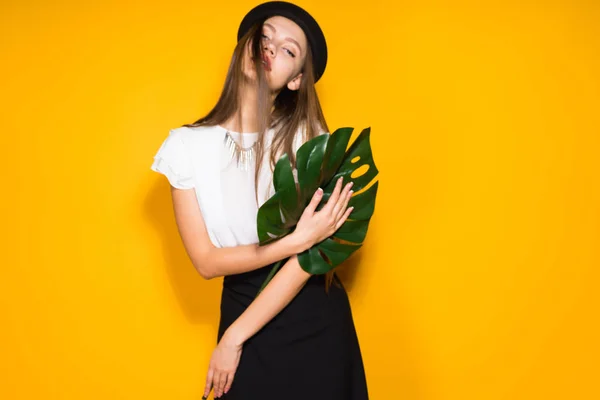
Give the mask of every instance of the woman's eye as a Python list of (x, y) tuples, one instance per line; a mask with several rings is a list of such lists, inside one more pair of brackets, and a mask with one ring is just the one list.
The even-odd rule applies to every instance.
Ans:
[(261, 37), (265, 39), (268, 39), (268, 36), (264, 34), (261, 34)]
[(291, 57), (295, 57), (295, 54), (290, 51), (291, 50), (286, 49), (285, 50)]

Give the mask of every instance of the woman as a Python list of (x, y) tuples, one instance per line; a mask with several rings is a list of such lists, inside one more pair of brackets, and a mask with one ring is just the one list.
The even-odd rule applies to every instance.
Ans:
[[(272, 181), (272, 167), (281, 154), (287, 153), (293, 164), (296, 151), (306, 140), (328, 131), (314, 86), (325, 70), (327, 51), (325, 39), (319, 25), (305, 10), (288, 2), (266, 2), (252, 9), (244, 18), (238, 30), (238, 42), (233, 55), (222, 94), (213, 110), (196, 122), (171, 130), (155, 157), (152, 169), (166, 175), (170, 183), (176, 221), (185, 248), (194, 266), (205, 279), (224, 276), (217, 344), (210, 361), (204, 394), (205, 399), (213, 388), (215, 398), (231, 399), (284, 399), (363, 400), (368, 398), (364, 368), (346, 290), (333, 271), (325, 275), (309, 275), (300, 267), (296, 255), (333, 234), (345, 221), (353, 210), (348, 207), (352, 183), (338, 182), (335, 190), (321, 211), (315, 211), (323, 192), (317, 189), (293, 233), (271, 244), (258, 246), (256, 222), (257, 209), (274, 193)], [(274, 263), (283, 259), (287, 260), (263, 291), (256, 295)]]

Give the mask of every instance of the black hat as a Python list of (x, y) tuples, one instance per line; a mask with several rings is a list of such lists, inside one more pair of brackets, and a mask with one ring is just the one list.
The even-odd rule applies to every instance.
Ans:
[(282, 16), (290, 19), (300, 26), (303, 30), (312, 49), (315, 79), (315, 84), (323, 74), (327, 63), (327, 44), (323, 32), (314, 18), (306, 11), (297, 5), (283, 1), (270, 1), (260, 4), (249, 11), (243, 19), (239, 27), (237, 37), (238, 42), (244, 34), (248, 31), (253, 24), (259, 20), (268, 18), (274, 16)]

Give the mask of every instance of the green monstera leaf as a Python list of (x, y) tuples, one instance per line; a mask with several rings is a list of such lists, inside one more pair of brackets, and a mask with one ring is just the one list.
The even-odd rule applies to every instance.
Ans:
[[(275, 194), (259, 208), (257, 217), (258, 235), (261, 246), (280, 239), (293, 232), (300, 217), (317, 189), (321, 187), (325, 191), (317, 210), (324, 206), (334, 190), (337, 179), (342, 176), (344, 184), (352, 181), (354, 194), (348, 204), (354, 208), (348, 219), (335, 234), (298, 255), (299, 264), (307, 272), (313, 274), (325, 274), (340, 264), (361, 247), (366, 235), (369, 222), (374, 211), (378, 181), (362, 193), (357, 193), (369, 185), (378, 174), (374, 161), (370, 145), (370, 128), (364, 129), (348, 149), (353, 128), (338, 128), (332, 135), (320, 135), (304, 143), (296, 152), (297, 183), (287, 154), (282, 156), (275, 166), (273, 178)], [(284, 260), (280, 260), (272, 269), (259, 291), (264, 289)]]

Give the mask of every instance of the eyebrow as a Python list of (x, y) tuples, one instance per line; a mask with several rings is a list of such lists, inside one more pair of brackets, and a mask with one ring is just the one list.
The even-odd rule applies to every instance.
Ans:
[[(301, 53), (302, 53), (302, 48), (297, 41), (289, 37), (286, 37), (284, 40), (288, 41), (296, 45)], [(264, 23), (263, 25), (270, 28), (275, 32), (276, 32), (276, 28), (272, 25), (268, 23)]]

